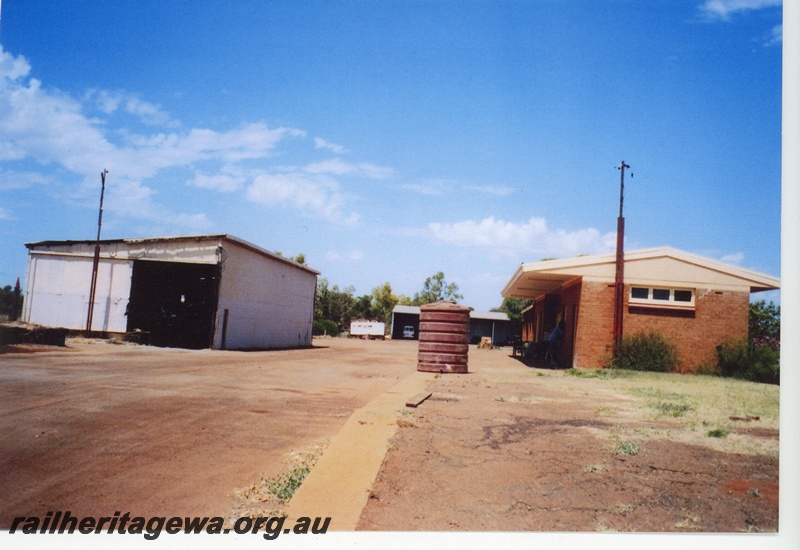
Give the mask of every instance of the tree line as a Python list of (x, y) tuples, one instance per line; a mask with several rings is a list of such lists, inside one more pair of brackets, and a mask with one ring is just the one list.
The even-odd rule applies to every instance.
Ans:
[[(371, 320), (385, 323), (387, 332), (390, 328), (392, 312), (397, 305), (419, 306), (440, 301), (452, 301), (457, 302), (463, 298), (456, 283), (447, 281), (443, 272), (439, 272), (425, 279), (421, 290), (412, 297), (394, 293), (389, 281), (373, 288), (370, 294), (356, 296), (354, 287), (350, 286), (343, 288), (336, 285), (331, 286), (326, 277), (318, 280), (315, 302), (314, 325), (314, 334), (336, 335), (349, 329), (352, 320)], [(530, 304), (529, 300), (505, 298), (500, 307), (491, 310), (505, 312), (511, 320), (513, 326), (521, 327), (522, 311)]]
[(393, 309), (398, 305), (418, 306), (439, 301), (457, 301), (463, 298), (456, 283), (448, 283), (443, 272), (438, 272), (425, 280), (422, 289), (411, 297), (402, 294), (398, 295), (394, 293), (390, 283), (386, 282), (372, 289), (371, 293), (356, 297), (354, 287), (350, 286), (341, 289), (335, 283), (332, 287), (325, 277), (318, 280), (315, 300), (314, 325), (314, 334), (322, 334), (335, 335), (342, 331), (349, 330), (351, 321), (363, 319), (382, 322), (389, 326)]
[(13, 321), (19, 318), (21, 314), (23, 302), (23, 298), (19, 286), (6, 285), (0, 288), (0, 321)]

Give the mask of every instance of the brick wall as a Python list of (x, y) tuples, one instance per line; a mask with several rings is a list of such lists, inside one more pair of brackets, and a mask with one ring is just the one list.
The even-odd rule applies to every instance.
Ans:
[[(689, 312), (635, 307), (629, 308), (627, 302), (630, 287), (626, 286), (626, 305), (623, 319), (625, 335), (654, 329), (677, 346), (681, 363), (681, 372), (689, 373), (696, 372), (701, 365), (714, 362), (716, 358), (716, 346), (731, 338), (746, 337), (748, 328), (748, 314), (749, 292), (698, 290), (695, 295), (695, 311)], [(613, 284), (584, 281), (581, 285), (581, 298), (574, 354), (574, 366), (597, 368), (604, 366), (612, 351), (613, 337), (613, 314), (614, 292)]]
[(624, 317), (624, 334), (631, 334), (652, 329), (660, 333), (677, 347), (681, 364), (680, 371), (686, 373), (694, 373), (704, 364), (713, 364), (716, 360), (716, 346), (726, 340), (733, 338), (746, 337), (748, 329), (749, 292), (721, 291), (698, 289), (695, 295), (695, 310), (691, 312), (674, 312), (666, 310), (629, 308)]
[(607, 359), (611, 357), (613, 340), (613, 319), (614, 285), (605, 283), (583, 281), (580, 286), (580, 305), (578, 313), (577, 332), (574, 347), (573, 366), (579, 367), (598, 368), (603, 367)]

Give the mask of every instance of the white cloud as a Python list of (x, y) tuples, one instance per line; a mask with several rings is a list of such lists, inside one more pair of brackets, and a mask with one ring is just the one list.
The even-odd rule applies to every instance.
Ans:
[(782, 43), (783, 39), (783, 25), (776, 25), (768, 34), (764, 42), (764, 47), (768, 47), (778, 45)]
[(311, 174), (355, 175), (372, 179), (384, 179), (390, 177), (394, 172), (392, 168), (386, 167), (382, 167), (368, 163), (362, 163), (354, 164), (345, 162), (338, 158), (328, 160), (310, 164), (305, 167), (305, 171)]
[(455, 246), (481, 248), (496, 254), (532, 261), (545, 257), (569, 257), (581, 254), (603, 253), (613, 251), (616, 241), (616, 234), (612, 232), (604, 234), (593, 228), (588, 228), (570, 232), (563, 230), (550, 230), (544, 218), (532, 218), (522, 223), (507, 222), (488, 217), (480, 221), (469, 220), (453, 223), (431, 223), (427, 225), (426, 232), (428, 236), (441, 243)]
[[(64, 95), (43, 90), (39, 81), (33, 78), (26, 82), (12, 76), (20, 72), (12, 65), (8, 73), (0, 74), (0, 160), (13, 160), (31, 158), (42, 164), (56, 163), (75, 173), (84, 173), (87, 167), (95, 168), (96, 158), (107, 158), (115, 149), (104, 137), (101, 131), (82, 113), (80, 103)], [(4, 59), (0, 67), (7, 70), (10, 66)], [(0, 55), (7, 56), (1, 49)]]
[(121, 109), (125, 112), (134, 116), (146, 125), (179, 126), (178, 122), (173, 120), (159, 105), (147, 102), (132, 94), (118, 91), (114, 92), (105, 90), (90, 90), (86, 95), (85, 100), (94, 102), (95, 106), (104, 114), (109, 115)]
[[(272, 128), (261, 122), (250, 122), (231, 129), (192, 128), (149, 133), (112, 126), (112, 115), (124, 111), (149, 124), (174, 125), (168, 114), (160, 107), (125, 91), (90, 90), (79, 98), (43, 87), (39, 81), (29, 77), (31, 69), (24, 57), (9, 54), (0, 47), (0, 160), (25, 160), (43, 167), (39, 183), (45, 183), (53, 168), (70, 174), (69, 179), (79, 182), (63, 198), (74, 203), (95, 202), (99, 188), (99, 172), (108, 168), (106, 209), (120, 216), (197, 229), (213, 225), (204, 213), (173, 212), (162, 201), (170, 201), (169, 187), (179, 183), (222, 192), (242, 192), (245, 200), (272, 207), (289, 207), (338, 225), (356, 225), (360, 217), (348, 207), (348, 199), (336, 177), (351, 176), (372, 179), (386, 179), (394, 174), (393, 169), (365, 162), (349, 163), (337, 158), (301, 166), (282, 168), (265, 164), (288, 139), (306, 137), (305, 131), (292, 128)], [(13, 188), (24, 188), (37, 184), (37, 178), (30, 174), (14, 179)], [(346, 151), (340, 146), (316, 137), (314, 146), (339, 153)], [(180, 169), (190, 173), (181, 175)]]
[(0, 220), (11, 220), (13, 219), (10, 213), (6, 208), (0, 207)]
[(150, 125), (164, 125), (175, 126), (179, 123), (172, 121), (168, 114), (161, 110), (160, 106), (144, 101), (136, 97), (130, 97), (125, 102), (125, 111), (136, 116), (144, 123)]
[(506, 197), (512, 194), (514, 191), (513, 187), (498, 185), (477, 185), (475, 186), (470, 186), (466, 188), (469, 191), (485, 194), (491, 195), (495, 195), (501, 197)]
[(358, 250), (353, 250), (347, 253), (342, 253), (335, 251), (331, 250), (326, 253), (326, 259), (331, 262), (357, 262), (362, 260), (364, 255), (362, 251)]
[(112, 94), (111, 92), (103, 90), (91, 90), (87, 95), (87, 100), (91, 100), (93, 95), (96, 93), (96, 97), (95, 102), (98, 109), (105, 114), (112, 114), (118, 109), (121, 102), (122, 102), (122, 98), (120, 94)]
[(188, 165), (203, 160), (215, 160), (230, 163), (244, 160), (261, 159), (268, 157), (280, 141), (288, 137), (304, 136), (303, 132), (295, 129), (285, 128), (270, 129), (264, 123), (250, 123), (239, 128), (222, 132), (208, 129), (193, 129), (186, 133), (157, 134), (149, 136), (135, 135), (129, 136), (125, 153), (130, 154), (139, 166), (146, 167), (146, 173), (150, 175), (162, 168)]
[(346, 214), (344, 211), (345, 201), (336, 181), (324, 175), (310, 175), (295, 173), (285, 174), (263, 174), (256, 177), (246, 191), (246, 197), (252, 202), (269, 206), (289, 205), (311, 215), (320, 217), (332, 223), (342, 225), (355, 225), (359, 220), (359, 216), (354, 213)]
[(21, 56), (16, 57), (4, 51), (1, 45), (0, 47), (0, 74), (5, 79), (12, 81), (16, 81), (29, 75), (31, 67), (25, 58)]
[(460, 186), (457, 181), (448, 179), (430, 178), (419, 183), (403, 184), (401, 188), (423, 196), (435, 196), (437, 197), (446, 196), (455, 192), (461, 187), (466, 192), (505, 197), (510, 195), (515, 191), (512, 187), (500, 185), (474, 185)]
[(179, 214), (176, 221), (178, 225), (191, 228), (197, 230), (205, 230), (213, 225), (204, 213), (198, 214)]
[(781, 6), (783, 0), (705, 0), (699, 7), (701, 13), (709, 20), (728, 20), (732, 14), (741, 12)]
[[(77, 176), (82, 183), (63, 199), (75, 201), (95, 200), (100, 170), (109, 169), (107, 209), (125, 216), (199, 227), (210, 224), (203, 214), (186, 214), (171, 212), (157, 201), (159, 195), (152, 187), (169, 185), (175, 180), (153, 181), (163, 170), (191, 167), (203, 163), (204, 170), (196, 170), (192, 185), (227, 191), (242, 188), (249, 178), (243, 177), (243, 169), (235, 170), (238, 162), (269, 159), (281, 142), (292, 137), (305, 137), (304, 131), (291, 128), (270, 128), (262, 122), (248, 123), (233, 129), (220, 131), (204, 128), (195, 128), (180, 132), (146, 134), (135, 134), (123, 130), (112, 133), (105, 128), (106, 121), (87, 115), (88, 107), (95, 113), (109, 114), (121, 109), (147, 121), (170, 124), (169, 117), (159, 107), (124, 92), (90, 91), (79, 100), (57, 91), (45, 89), (37, 79), (29, 78), (30, 66), (24, 57), (11, 55), (0, 46), (0, 160), (28, 160), (45, 167), (60, 167)], [(355, 218), (341, 215), (343, 196), (326, 189), (323, 203), (317, 195), (305, 199), (295, 196), (292, 203), (324, 214), (328, 219), (349, 222)], [(14, 187), (34, 185), (37, 178), (29, 174), (23, 178), (15, 178)], [(370, 173), (370, 165), (360, 167), (363, 173)], [(121, 140), (112, 141), (112, 136), (122, 136)], [(48, 177), (40, 175), (40, 182)]]
[(347, 150), (344, 146), (329, 142), (319, 137), (314, 137), (315, 148), (320, 149), (327, 149), (337, 154), (342, 154), (347, 152)]
[(457, 184), (454, 180), (438, 179), (428, 179), (419, 183), (405, 184), (400, 187), (404, 189), (424, 196), (444, 196), (456, 190)]
[(49, 185), (53, 183), (53, 178), (39, 173), (33, 172), (4, 171), (0, 173), (0, 190), (26, 189), (27, 188)]
[(197, 172), (194, 178), (187, 183), (192, 186), (200, 188), (216, 190), (222, 192), (230, 192), (235, 191), (243, 187), (247, 179), (245, 175), (239, 174), (224, 173), (224, 171), (217, 174), (205, 174)]
[(720, 259), (721, 262), (733, 264), (741, 264), (744, 259), (744, 254), (740, 252), (723, 255)]

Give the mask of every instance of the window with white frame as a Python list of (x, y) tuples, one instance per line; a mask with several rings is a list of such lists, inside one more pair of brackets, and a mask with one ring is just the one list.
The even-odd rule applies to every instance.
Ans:
[(695, 295), (694, 291), (690, 289), (684, 289), (656, 287), (630, 286), (629, 305), (633, 306), (637, 305), (651, 307), (658, 307), (678, 309), (694, 309), (695, 305)]

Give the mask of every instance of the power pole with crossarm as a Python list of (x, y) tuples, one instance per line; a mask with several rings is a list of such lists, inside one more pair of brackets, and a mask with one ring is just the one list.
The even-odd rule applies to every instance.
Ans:
[(623, 160), (617, 168), (621, 171), (620, 186), (619, 213), (617, 224), (617, 231), (616, 254), (614, 318), (613, 333), (613, 355), (616, 359), (622, 338), (623, 330), (624, 296), (624, 227), (625, 221), (623, 215), (624, 179), (625, 169), (631, 167)]

